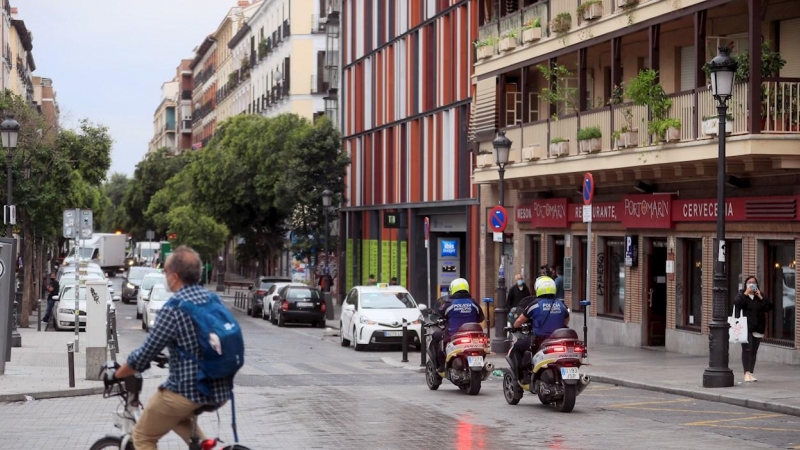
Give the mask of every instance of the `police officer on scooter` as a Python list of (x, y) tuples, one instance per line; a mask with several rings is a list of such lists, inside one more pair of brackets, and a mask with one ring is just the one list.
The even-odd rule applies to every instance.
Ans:
[(524, 372), (520, 378), (523, 384), (530, 384), (530, 368), (523, 368), (521, 363), (525, 352), (530, 349), (532, 356), (536, 354), (541, 344), (556, 330), (567, 327), (569, 320), (569, 312), (562, 299), (556, 299), (557, 288), (553, 279), (546, 276), (540, 276), (535, 283), (536, 301), (528, 306), (524, 313), (518, 317), (514, 324), (515, 330), (529, 320), (532, 322), (532, 332), (531, 336), (518, 340), (512, 348), (512, 357), (516, 358), (519, 368)]
[(445, 356), (440, 344), (443, 341), (447, 342), (454, 333), (465, 323), (482, 323), (485, 319), (484, 314), (480, 306), (472, 297), (469, 291), (469, 283), (463, 278), (459, 278), (452, 281), (449, 288), (449, 297), (443, 302), (439, 306), (437, 310), (438, 315), (447, 321), (447, 327), (445, 331), (439, 330), (435, 331), (432, 335), (432, 342), (436, 351), (437, 372), (444, 372)]

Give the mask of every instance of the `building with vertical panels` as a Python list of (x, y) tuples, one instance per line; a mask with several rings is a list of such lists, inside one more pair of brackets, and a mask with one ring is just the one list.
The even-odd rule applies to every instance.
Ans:
[[(340, 13), (341, 39), (339, 43), (342, 68), (339, 94), (342, 117), (343, 150), (352, 158), (347, 175), (346, 203), (343, 207), (339, 226), (344, 251), (340, 254), (344, 275), (339, 292), (345, 295), (352, 286), (366, 283), (369, 275), (376, 275), (379, 282), (389, 282), (393, 276), (424, 304), (430, 294), (435, 300), (452, 279), (461, 276), (478, 286), (478, 209), (470, 178), (471, 160), (467, 139), (470, 110), (473, 52), (472, 43), (478, 31), (474, 0), (342, 0)], [(424, 217), (430, 218), (432, 292), (427, 293)]]

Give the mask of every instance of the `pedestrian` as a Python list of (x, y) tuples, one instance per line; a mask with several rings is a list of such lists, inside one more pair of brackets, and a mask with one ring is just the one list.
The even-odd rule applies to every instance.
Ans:
[(368, 280), (368, 286), (372, 286), (376, 285), (376, 279), (374, 274), (370, 274)]
[(320, 277), (318, 282), (321, 292), (327, 293), (331, 291), (332, 283), (333, 285), (333, 280), (329, 273), (327, 266), (324, 270), (324, 274)]
[[(162, 308), (153, 327), (141, 347), (131, 353), (126, 362), (110, 376), (116, 380), (123, 379), (150, 368), (150, 363), (166, 346), (169, 350), (169, 376), (149, 400), (132, 432), (134, 448), (141, 450), (156, 450), (158, 441), (172, 429), (186, 441), (192, 431), (192, 421), (196, 410), (208, 404), (218, 408), (231, 398), (233, 378), (213, 379), (210, 384), (210, 396), (201, 393), (198, 378), (199, 365), (196, 361), (201, 355), (201, 349), (192, 318), (181, 308), (174, 306), (182, 302), (189, 302), (200, 305), (210, 301), (211, 292), (199, 286), (202, 268), (200, 256), (189, 247), (179, 246), (168, 256), (165, 266), (166, 289), (175, 293), (170, 303)], [(198, 426), (195, 431), (202, 441), (206, 438)], [(194, 356), (182, 357), (181, 352)]]
[(520, 302), (527, 297), (531, 297), (531, 293), (529, 288), (524, 282), (523, 278), (521, 274), (515, 274), (515, 286), (510, 287), (507, 297), (507, 302), (509, 309), (519, 306)]
[(563, 277), (562, 272), (563, 270), (561, 266), (556, 266), (553, 270), (553, 278), (556, 285), (557, 290), (556, 295), (556, 299), (563, 300), (565, 295), (563, 284)]
[(756, 382), (757, 380), (753, 374), (755, 366), (757, 353), (760, 343), (764, 336), (766, 325), (766, 314), (773, 310), (773, 303), (762, 295), (756, 277), (751, 276), (746, 279), (744, 290), (740, 291), (734, 301), (734, 316), (738, 317), (739, 313), (747, 318), (748, 336), (748, 343), (742, 343), (742, 360), (745, 382)]
[(392, 286), (397, 286), (398, 284), (398, 282), (397, 277), (392, 277), (389, 284)]
[(56, 278), (56, 272), (51, 272), (50, 276), (50, 280), (49, 284), (47, 288), (47, 308), (45, 316), (42, 318), (42, 322), (48, 324), (51, 317), (52, 311), (56, 302), (54, 298), (55, 296), (59, 295), (60, 289), (60, 285)]
[(540, 265), (538, 277), (545, 276), (549, 277), (550, 276), (550, 272), (549, 268), (547, 264), (545, 264), (541, 266)]

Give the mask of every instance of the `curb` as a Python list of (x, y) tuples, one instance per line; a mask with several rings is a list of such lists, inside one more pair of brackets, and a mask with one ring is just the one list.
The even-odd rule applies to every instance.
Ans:
[(13, 402), (23, 402), (27, 401), (26, 397), (31, 397), (35, 400), (48, 399), (65, 398), (103, 394), (104, 391), (104, 387), (95, 387), (91, 388), (82, 388), (66, 390), (50, 391), (46, 391), (23, 394), (6, 394), (0, 395), (0, 403)]
[(400, 368), (414, 372), (419, 373), (425, 373), (425, 367), (414, 366), (409, 363), (405, 363), (395, 360), (390, 357), (381, 357), (381, 361), (386, 364), (393, 367)]
[(723, 403), (746, 408), (800, 417), (800, 407), (796, 406), (732, 396), (731, 395), (715, 394), (700, 392), (689, 389), (661, 386), (649, 384), (612, 377), (588, 373), (592, 380), (595, 382), (651, 391), (677, 395), (712, 402)]

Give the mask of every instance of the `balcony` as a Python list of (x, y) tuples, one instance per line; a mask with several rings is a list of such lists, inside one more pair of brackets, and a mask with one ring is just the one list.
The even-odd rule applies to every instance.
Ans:
[(327, 22), (327, 16), (322, 16), (315, 14), (311, 16), (311, 34), (321, 34), (325, 32), (325, 26)]
[(191, 101), (192, 99), (192, 91), (190, 90), (182, 90), (181, 93), (181, 100), (187, 100)]
[(288, 19), (284, 20), (281, 28), (283, 39), (284, 39), (288, 38), (291, 34), (291, 32), (290, 23)]
[(183, 134), (190, 134), (191, 132), (192, 124), (192, 120), (190, 119), (182, 119), (181, 122), (180, 132)]

